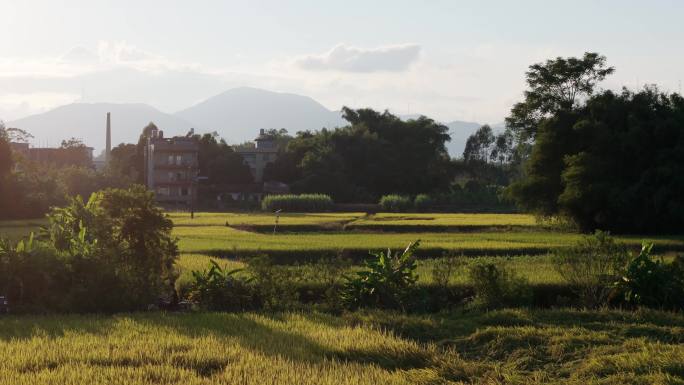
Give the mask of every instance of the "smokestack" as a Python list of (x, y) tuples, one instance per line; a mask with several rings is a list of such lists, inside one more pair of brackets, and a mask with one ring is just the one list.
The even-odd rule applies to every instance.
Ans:
[(111, 129), (110, 116), (110, 112), (107, 112), (106, 125), (106, 141), (105, 160), (106, 164), (108, 164), (110, 160), (111, 154)]

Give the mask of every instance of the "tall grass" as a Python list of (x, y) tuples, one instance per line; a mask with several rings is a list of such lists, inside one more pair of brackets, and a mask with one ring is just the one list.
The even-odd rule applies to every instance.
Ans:
[(271, 211), (282, 210), (286, 212), (307, 212), (328, 211), (332, 209), (333, 205), (333, 201), (328, 195), (322, 194), (302, 194), (300, 195), (289, 194), (285, 195), (270, 195), (265, 197), (262, 202), (262, 210), (267, 211)]
[(684, 318), (681, 314), (660, 312), (585, 311), (563, 310), (501, 310), (488, 312), (450, 313), (428, 316), (410, 316), (388, 312), (366, 312), (337, 317), (316, 313), (233, 314), (217, 313), (173, 314), (153, 313), (110, 316), (12, 316), (0, 318), (0, 383), (25, 385), (64, 384), (303, 384), (456, 384), (460, 383), (517, 384), (679, 384), (684, 382)]

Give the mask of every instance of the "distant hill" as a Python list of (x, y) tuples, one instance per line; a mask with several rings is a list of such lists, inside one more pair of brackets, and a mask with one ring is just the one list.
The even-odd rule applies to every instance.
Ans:
[(194, 106), (178, 112), (174, 115), (186, 120), (194, 122), (199, 131), (216, 131), (230, 143), (238, 143), (255, 138), (260, 128), (285, 128), (292, 134), (304, 130), (316, 130), (325, 127), (332, 128), (346, 124), (338, 112), (330, 111), (322, 105), (309, 97), (294, 94), (273, 92), (254, 88), (243, 87), (229, 90), (208, 99)]
[(74, 137), (80, 139), (87, 145), (96, 148), (96, 153), (105, 148), (106, 112), (111, 112), (112, 138), (113, 147), (123, 142), (136, 142), (142, 130), (149, 122), (153, 122), (168, 135), (184, 134), (193, 126), (189, 122), (177, 116), (165, 113), (145, 104), (76, 103), (58, 107), (44, 113), (33, 115), (7, 123), (7, 127), (16, 127), (26, 130), (35, 137), (34, 146), (43, 146), (47, 143), (51, 146), (58, 146), (62, 140)]
[[(77, 137), (100, 152), (105, 146), (105, 124), (107, 111), (112, 113), (112, 141), (114, 146), (122, 142), (135, 143), (143, 127), (152, 121), (168, 136), (184, 134), (193, 126), (198, 133), (217, 131), (229, 143), (236, 144), (254, 139), (260, 128), (285, 128), (292, 134), (302, 130), (317, 130), (323, 127), (333, 128), (346, 125), (339, 111), (332, 111), (309, 97), (294, 94), (273, 92), (254, 88), (243, 87), (231, 89), (175, 114), (165, 113), (145, 104), (79, 103), (65, 105), (43, 113), (8, 122), (7, 126), (25, 129), (35, 136), (34, 146), (48, 145), (57, 147), (63, 139)], [(480, 127), (480, 123), (461, 121), (446, 122), (452, 139), (447, 145), (451, 157), (461, 157), (467, 138)], [(404, 120), (417, 118), (421, 115), (399, 115)], [(495, 131), (501, 125), (493, 125)]]
[(453, 121), (444, 124), (449, 128), (449, 133), (451, 136), (451, 141), (446, 145), (451, 156), (451, 157), (456, 158), (461, 157), (463, 153), (467, 139), (471, 135), (480, 128), (482, 124), (473, 122), (461, 121)]

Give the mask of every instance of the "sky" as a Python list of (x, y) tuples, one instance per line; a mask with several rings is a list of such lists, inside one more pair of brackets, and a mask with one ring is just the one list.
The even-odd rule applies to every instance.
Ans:
[(525, 90), (524, 72), (530, 64), (559, 56), (580, 56), (587, 51), (602, 53), (617, 70), (601, 87), (612, 89), (656, 84), (664, 91), (679, 92), (684, 75), (684, 1), (549, 1), (401, 1), (328, 1), (92, 0), (0, 0), (0, 120), (11, 120), (73, 102), (147, 103), (165, 112), (174, 113), (230, 88), (248, 86), (309, 96), (333, 111), (345, 106), (387, 109), (398, 114), (423, 114), (441, 121), (462, 120), (493, 124), (500, 123)]

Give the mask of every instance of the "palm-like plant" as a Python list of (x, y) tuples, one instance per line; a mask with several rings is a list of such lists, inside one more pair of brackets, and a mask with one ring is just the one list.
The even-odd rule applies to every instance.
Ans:
[(401, 253), (393, 253), (389, 248), (386, 252), (370, 253), (373, 257), (363, 262), (367, 270), (357, 272), (355, 276), (347, 277), (342, 293), (342, 300), (349, 308), (373, 307), (405, 310), (418, 278), (415, 272), (416, 268), (415, 252), (419, 245), (419, 240), (409, 244), (407, 248)]

